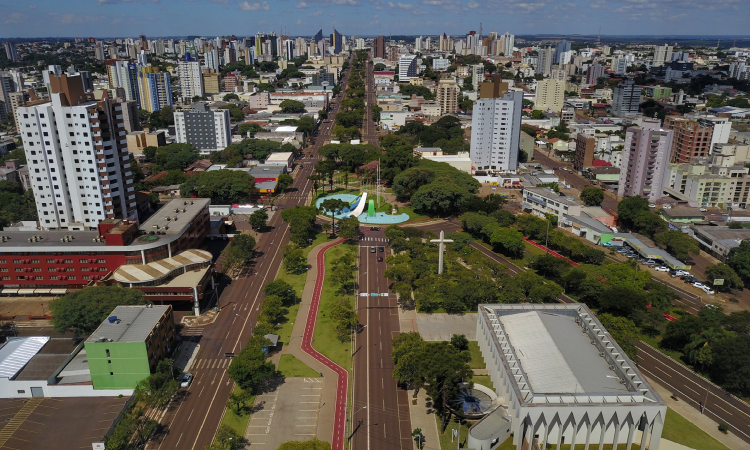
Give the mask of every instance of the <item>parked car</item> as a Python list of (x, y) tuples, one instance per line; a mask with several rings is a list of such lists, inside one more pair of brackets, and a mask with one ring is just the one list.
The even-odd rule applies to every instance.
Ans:
[(669, 272), (669, 268), (665, 266), (656, 266), (655, 269), (656, 271), (665, 272)]
[(376, 253), (376, 248), (373, 246), (371, 246), (370, 249), (370, 253)]
[(379, 252), (384, 252), (384, 246), (379, 246), (381, 247), (378, 247)]
[(648, 204), (649, 208), (656, 208), (656, 205), (654, 204), (649, 204), (649, 206)]
[(649, 266), (655, 266), (656, 264), (656, 262), (652, 260), (649, 259), (649, 260), (644, 261), (644, 265), (645, 264)]
[(670, 205), (665, 205), (664, 204), (663, 209), (670, 209), (673, 207)]
[(707, 212), (708, 210), (705, 208), (700, 208), (699, 211), (703, 212)]
[(694, 288), (695, 287), (700, 288), (707, 287), (702, 283), (697, 281), (693, 283)]
[[(703, 285), (705, 286), (700, 287), (700, 289), (701, 289), (709, 295), (713, 295), (715, 292), (710, 287)], [(711, 306), (713, 306), (712, 304)]]
[(189, 373), (186, 373), (181, 376), (180, 381), (180, 387), (185, 388), (189, 387), (193, 379), (193, 375)]
[(370, 231), (378, 231), (381, 229), (378, 227), (372, 227), (371, 226)]
[(383, 262), (383, 258), (382, 256), (378, 256), (377, 259), (378, 262)]

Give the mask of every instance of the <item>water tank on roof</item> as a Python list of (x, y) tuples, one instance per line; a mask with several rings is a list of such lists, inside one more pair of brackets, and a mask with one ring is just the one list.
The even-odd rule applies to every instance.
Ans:
[(112, 316), (108, 317), (109, 324), (110, 323), (115, 323), (117, 320), (117, 316)]

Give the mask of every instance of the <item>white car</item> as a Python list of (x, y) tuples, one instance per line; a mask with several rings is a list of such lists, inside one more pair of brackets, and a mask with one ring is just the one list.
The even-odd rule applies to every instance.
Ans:
[(708, 210), (705, 208), (700, 208), (699, 211), (703, 212), (707, 212)]
[(659, 266), (655, 267), (656, 272), (657, 271), (664, 272), (669, 272), (669, 268), (664, 266)]
[(663, 209), (670, 209), (672, 208), (671, 205), (665, 205), (664, 204)]
[(700, 287), (703, 291), (710, 295), (713, 295), (714, 293), (714, 291), (710, 288), (709, 287), (704, 285), (705, 286)]
[(706, 287), (703, 283), (699, 282), (696, 282), (692, 284), (694, 285), (692, 286), (702, 289)]
[(654, 204), (649, 204), (649, 208), (656, 208), (656, 205)]
[(185, 388), (189, 387), (193, 379), (193, 375), (189, 373), (184, 373), (186, 374), (183, 374), (180, 380), (181, 382), (180, 387)]

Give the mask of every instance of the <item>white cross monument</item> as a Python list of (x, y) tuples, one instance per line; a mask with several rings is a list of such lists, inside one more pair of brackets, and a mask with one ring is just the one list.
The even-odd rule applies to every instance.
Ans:
[(438, 274), (441, 274), (443, 271), (443, 260), (445, 245), (445, 243), (452, 243), (455, 241), (448, 239), (444, 239), (444, 231), (440, 231), (439, 239), (434, 239), (429, 242), (439, 243), (439, 261)]

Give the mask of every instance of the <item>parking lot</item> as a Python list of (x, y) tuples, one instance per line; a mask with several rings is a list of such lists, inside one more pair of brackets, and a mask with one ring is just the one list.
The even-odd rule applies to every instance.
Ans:
[(321, 398), (323, 378), (293, 377), (289, 377), (273, 391), (262, 395), (256, 396), (254, 409), (245, 436), (250, 446), (271, 450), (276, 449), (281, 443), (292, 440), (304, 441), (315, 438), (317, 434), (319, 414), (332, 414), (335, 406), (321, 404)]
[(663, 272), (667, 273), (674, 278), (679, 278), (683, 281), (704, 292), (709, 295), (712, 295), (716, 292), (709, 286), (701, 282), (694, 276), (685, 270), (675, 270), (665, 265), (659, 260), (645, 258), (641, 256), (628, 246), (623, 246), (616, 251), (631, 259), (636, 259), (641, 263), (659, 272)]
[(103, 437), (121, 410), (128, 398), (105, 397), (101, 398), (46, 398), (4, 399), (0, 400), (0, 422), (3, 426), (0, 430), (0, 449), (33, 450), (43, 449), (48, 450), (62, 450), (91, 449), (94, 442), (101, 442)]
[(477, 313), (468, 313), (459, 315), (438, 313), (439, 314), (417, 314), (417, 329), (424, 340), (431, 341), (449, 341), (453, 334), (462, 334), (466, 336), (468, 340), (476, 340), (477, 317)]

